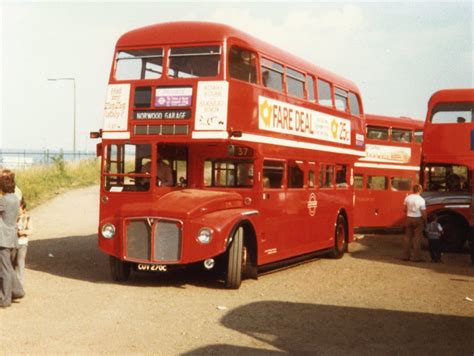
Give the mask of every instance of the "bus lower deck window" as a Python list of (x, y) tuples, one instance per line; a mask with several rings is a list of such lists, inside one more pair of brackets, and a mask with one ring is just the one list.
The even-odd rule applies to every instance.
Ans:
[(274, 161), (264, 161), (263, 174), (263, 184), (264, 188), (282, 188), (283, 182), (284, 166), (284, 162)]
[(206, 160), (204, 163), (204, 185), (207, 187), (225, 187), (248, 188), (253, 186), (253, 175), (254, 173), (253, 162), (249, 161)]

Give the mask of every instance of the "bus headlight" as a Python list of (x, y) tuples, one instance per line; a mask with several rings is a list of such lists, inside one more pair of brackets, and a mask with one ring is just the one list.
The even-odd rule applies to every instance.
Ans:
[(116, 232), (115, 227), (113, 224), (104, 224), (101, 231), (102, 236), (106, 239), (110, 239), (114, 237)]
[(197, 236), (197, 240), (202, 244), (208, 244), (212, 239), (212, 229), (206, 227), (199, 229), (199, 232)]

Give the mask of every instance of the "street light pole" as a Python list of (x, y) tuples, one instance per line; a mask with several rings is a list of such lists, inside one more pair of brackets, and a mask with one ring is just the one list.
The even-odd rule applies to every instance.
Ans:
[(73, 83), (73, 159), (75, 159), (76, 153), (76, 82), (74, 77), (71, 77), (67, 78), (48, 78), (48, 81), (72, 81)]

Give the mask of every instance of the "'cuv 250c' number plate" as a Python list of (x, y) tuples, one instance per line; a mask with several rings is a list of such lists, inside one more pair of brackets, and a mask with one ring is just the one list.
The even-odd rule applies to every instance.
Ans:
[(158, 265), (142, 264), (138, 264), (137, 266), (137, 270), (140, 271), (145, 271), (162, 272), (166, 272), (167, 270), (167, 266), (165, 265)]

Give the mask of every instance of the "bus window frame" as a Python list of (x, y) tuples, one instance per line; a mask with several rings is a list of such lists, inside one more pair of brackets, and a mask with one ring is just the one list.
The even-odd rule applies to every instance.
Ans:
[[(286, 161), (286, 175), (287, 179), (286, 184), (286, 188), (293, 191), (296, 190), (306, 189), (307, 188), (306, 179), (306, 175), (307, 167), (306, 162), (296, 159), (289, 159), (287, 160)], [(290, 186), (290, 167), (294, 167), (295, 165), (302, 173), (302, 184), (303, 185), (294, 187), (295, 186)], [(294, 163), (295, 164), (290, 164), (290, 163)]]
[[(413, 130), (411, 129), (396, 127), (390, 127), (389, 133), (390, 135), (390, 140), (391, 142), (395, 142), (398, 144), (412, 144), (413, 142)], [(406, 133), (408, 133), (408, 140), (394, 139), (394, 131), (398, 131)], [(400, 139), (402, 136), (403, 135), (400, 135)]]
[[(286, 183), (287, 177), (287, 163), (285, 159), (281, 159), (264, 157), (262, 159), (261, 173), (262, 181), (261, 185), (264, 191), (265, 190), (282, 190), (286, 189), (287, 185)], [(265, 186), (265, 162), (267, 161), (273, 162), (275, 163), (279, 163), (283, 165), (281, 183), (280, 187), (277, 187)]]
[[(366, 190), (365, 179), (366, 174), (362, 173), (354, 173), (354, 182), (353, 187), (354, 191), (359, 191)], [(359, 176), (363, 179), (359, 182), (361, 182), (361, 186), (360, 187), (356, 186), (355, 181), (356, 183), (356, 176)]]
[[(349, 107), (349, 101), (348, 99), (349, 95), (349, 91), (341, 88), (337, 86), (334, 86), (334, 105), (335, 109), (341, 112), (349, 113), (350, 112)], [(344, 108), (340, 107), (339, 108), (337, 104), (339, 98), (344, 104)]]
[[(318, 166), (318, 185), (319, 189), (325, 189), (327, 190), (336, 188), (335, 179), (336, 167), (336, 163), (320, 162)], [(327, 175), (326, 174), (328, 170), (326, 169), (331, 166), (332, 170), (331, 178), (329, 186), (324, 185), (327, 183), (326, 179)], [(321, 178), (321, 173), (325, 179), (321, 180)]]
[[(305, 175), (305, 180), (306, 184), (305, 184), (308, 189), (316, 189), (319, 187), (318, 176), (318, 169), (319, 165), (315, 162), (314, 161), (310, 161), (306, 163), (307, 170), (306, 168), (307, 173)], [(311, 187), (310, 182), (310, 172), (313, 172), (313, 184)]]
[[(366, 128), (366, 135), (368, 140), (375, 140), (383, 142), (388, 142), (391, 140), (391, 136), (390, 127), (386, 126), (374, 125), (367, 125)], [(378, 129), (382, 129), (383, 133), (384, 132), (386, 131), (386, 138), (377, 138), (369, 137), (369, 131), (371, 128)]]
[[(311, 103), (315, 104), (317, 103), (316, 86), (315, 87), (316, 80), (314, 75), (310, 73), (306, 73), (305, 89), (307, 94), (306, 95), (306, 100)], [(310, 98), (310, 93), (312, 93), (313, 98)], [(311, 87), (309, 81), (312, 81), (312, 85)], [(309, 88), (311, 88), (311, 92), (310, 90)]]
[[(256, 183), (255, 176), (255, 160), (252, 158), (239, 159), (218, 157), (220, 158), (212, 157), (206, 157), (202, 162), (202, 189), (235, 189), (239, 190), (246, 189), (253, 189)], [(241, 164), (250, 164), (253, 171), (252, 178), (252, 185), (238, 185), (238, 169), (237, 167)], [(216, 182), (214, 174), (216, 170), (225, 171), (226, 173), (226, 185), (216, 185)], [(211, 166), (211, 184), (206, 186), (205, 176), (206, 162), (210, 162)], [(217, 163), (234, 164), (234, 168), (230, 169), (226, 167), (225, 169), (215, 167)], [(234, 181), (234, 185), (229, 185), (227, 172), (230, 172), (231, 170), (235, 173), (233, 177)]]
[[(358, 94), (355, 93), (351, 91), (348, 91), (349, 113), (350, 112), (353, 116), (357, 117), (361, 117), (362, 113), (362, 108), (360, 99)], [(357, 104), (358, 113), (353, 112), (352, 109), (352, 105), (353, 101), (352, 102), (351, 98), (354, 98), (356, 106)]]
[[(261, 76), (260, 71), (261, 66), (260, 55), (258, 51), (235, 43), (229, 43), (226, 49), (226, 53), (222, 55), (226, 57), (223, 61), (226, 68), (225, 71), (228, 79), (234, 80), (245, 83), (248, 85), (257, 85), (261, 84), (261, 79), (260, 81)], [(237, 78), (232, 76), (230, 72), (231, 63), (230, 58), (230, 50), (235, 47), (242, 51), (246, 51), (254, 55), (253, 62), (254, 60), (255, 72), (255, 81), (253, 82), (248, 81)]]
[[(261, 85), (265, 88), (281, 94), (288, 95), (286, 91), (285, 72), (285, 65), (280, 61), (272, 59), (268, 56), (262, 55), (259, 62), (260, 76), (260, 81)], [(264, 67), (269, 74), (272, 71), (281, 74), (281, 90), (276, 89), (273, 87), (265, 85), (264, 75), (264, 71), (265, 73)], [(270, 62), (271, 64), (275, 64), (281, 67), (281, 71), (275, 68), (269, 66), (264, 62)]]
[[(333, 84), (332, 82), (320, 77), (316, 77), (316, 87), (317, 91), (316, 98), (316, 103), (322, 107), (335, 109), (334, 98)], [(330, 103), (325, 104), (320, 101), (320, 94), (319, 85), (318, 85), (320, 81), (329, 85)]]
[[(117, 82), (122, 82), (145, 81), (152, 81), (161, 80), (165, 75), (166, 65), (167, 59), (166, 46), (162, 46), (157, 48), (143, 48), (139, 47), (135, 48), (116, 48), (114, 55), (114, 59), (112, 68), (111, 77)], [(162, 70), (161, 75), (157, 78), (148, 78), (142, 77), (146, 71), (146, 67), (141, 67), (140, 72), (140, 78), (117, 78), (117, 72), (119, 64), (119, 60), (131, 60), (142, 59), (144, 58), (161, 58), (162, 62), (161, 66)], [(128, 52), (141, 51), (152, 50), (156, 50), (161, 48), (162, 52), (161, 56), (157, 55), (139, 56), (131, 58), (118, 58), (120, 53), (130, 51)]]
[[(288, 96), (293, 97), (304, 100), (309, 101), (307, 96), (306, 85), (306, 74), (304, 71), (296, 69), (290, 66), (285, 66), (285, 81), (284, 79), (285, 85), (285, 94)], [(303, 92), (302, 91), (302, 96), (299, 96), (289, 92), (288, 79), (299, 82), (302, 86)], [(292, 75), (288, 73), (288, 71), (292, 71), (299, 74), (303, 76), (303, 80), (301, 80), (295, 76)]]

